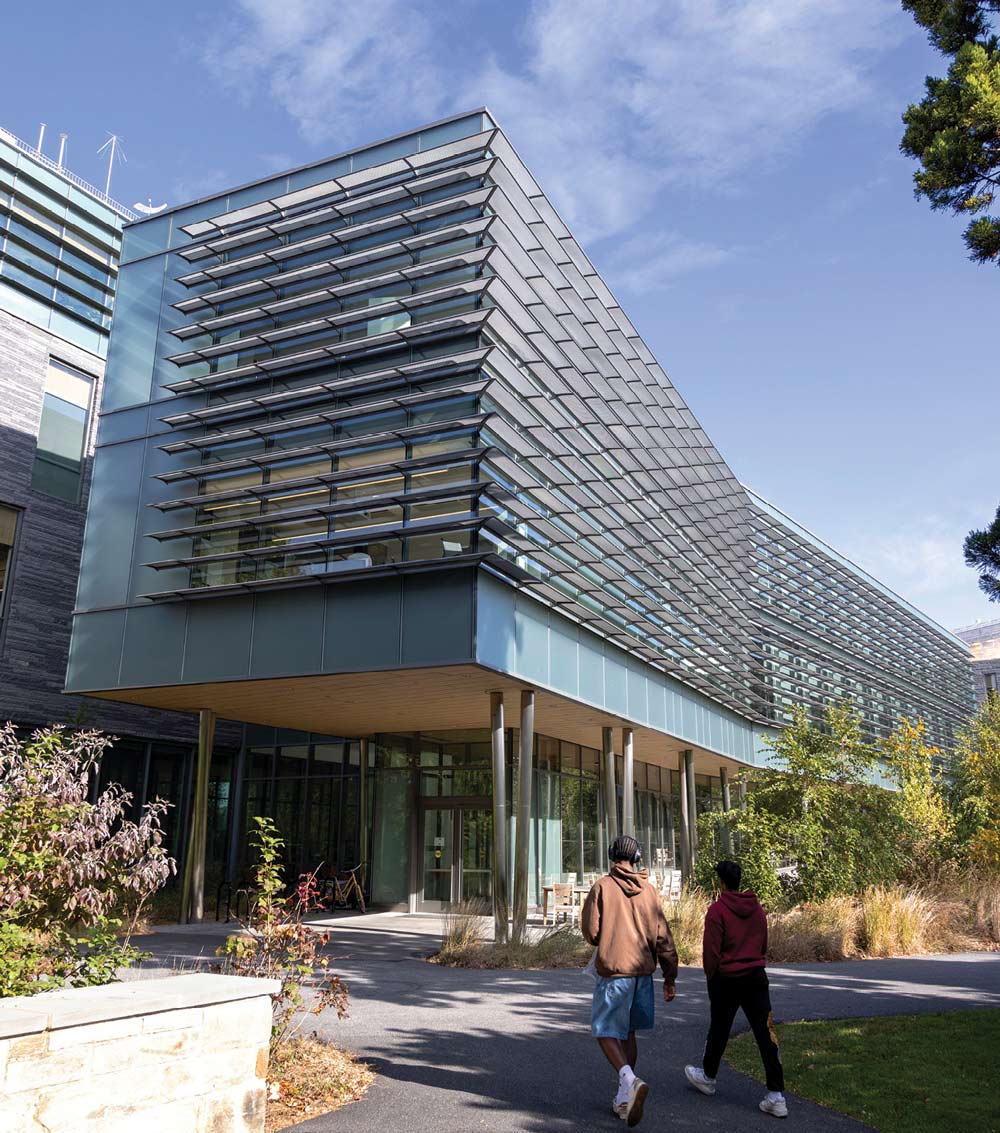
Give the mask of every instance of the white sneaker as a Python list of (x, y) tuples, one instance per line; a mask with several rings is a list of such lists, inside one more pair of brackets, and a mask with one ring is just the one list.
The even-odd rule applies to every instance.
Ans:
[(769, 1092), (764, 1097), (759, 1104), (759, 1109), (764, 1113), (781, 1118), (787, 1117), (788, 1113), (787, 1105), (783, 1096), (779, 1094), (773, 1094)]
[(624, 1118), (628, 1127), (631, 1128), (639, 1124), (643, 1115), (644, 1104), (649, 1091), (648, 1085), (636, 1076), (630, 1084), (628, 1090), (628, 1099), (625, 1105), (625, 1113)]
[(707, 1076), (702, 1068), (691, 1065), (685, 1065), (684, 1072), (689, 1083), (704, 1094), (709, 1095), (714, 1095), (716, 1091), (716, 1080)]
[(612, 1103), (611, 1109), (613, 1114), (625, 1122), (627, 1118), (628, 1102), (618, 1102), (616, 1098)]

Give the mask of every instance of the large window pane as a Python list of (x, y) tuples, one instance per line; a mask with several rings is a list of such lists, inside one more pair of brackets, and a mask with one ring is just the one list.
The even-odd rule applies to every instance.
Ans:
[(93, 383), (92, 378), (50, 359), (35, 459), (32, 475), (32, 488), (72, 502), (79, 501), (82, 468)]

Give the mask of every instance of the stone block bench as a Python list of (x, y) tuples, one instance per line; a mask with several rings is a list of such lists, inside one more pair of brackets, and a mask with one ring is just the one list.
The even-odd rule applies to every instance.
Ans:
[(158, 1133), (261, 1133), (264, 1128), (268, 1051), (272, 1014), (270, 995), (280, 989), (277, 981), (198, 973), (0, 999), (0, 1133), (119, 1133), (149, 1130)]

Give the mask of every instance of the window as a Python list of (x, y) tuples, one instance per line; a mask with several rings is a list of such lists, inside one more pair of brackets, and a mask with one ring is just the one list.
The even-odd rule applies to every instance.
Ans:
[(14, 509), (0, 504), (0, 628), (2, 628), (5, 609), (5, 597), (7, 580), (10, 574), (13, 558), (15, 538), (17, 528), (18, 512)]
[(49, 364), (35, 462), (32, 474), (32, 487), (41, 492), (75, 503), (79, 501), (93, 379), (51, 358)]

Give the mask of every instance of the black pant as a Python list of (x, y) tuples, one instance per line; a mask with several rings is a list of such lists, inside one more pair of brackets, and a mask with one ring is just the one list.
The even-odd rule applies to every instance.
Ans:
[(768, 1090), (778, 1092), (784, 1089), (783, 1071), (771, 1011), (768, 980), (765, 969), (761, 967), (737, 976), (725, 976), (717, 975), (708, 981), (708, 988), (711, 1016), (703, 1063), (704, 1073), (711, 1078), (716, 1078), (738, 1009), (742, 1008), (755, 1037), (764, 1065)]

